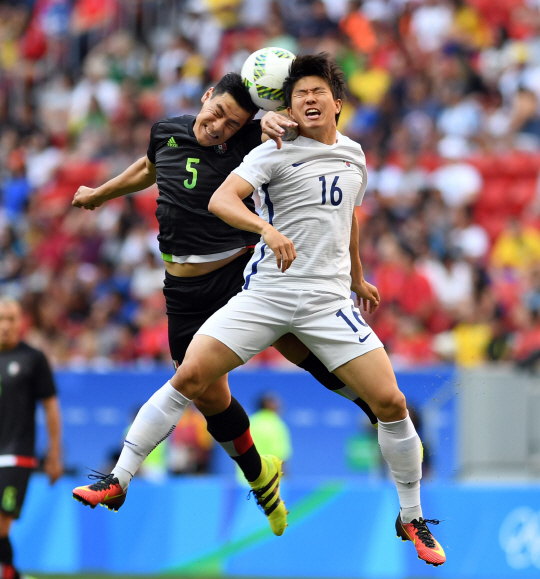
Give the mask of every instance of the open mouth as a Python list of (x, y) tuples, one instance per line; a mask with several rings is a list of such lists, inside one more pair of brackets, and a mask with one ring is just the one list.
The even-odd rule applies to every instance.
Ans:
[(316, 119), (320, 117), (321, 115), (321, 111), (315, 108), (310, 108), (305, 112), (305, 116), (311, 119)]
[(207, 125), (204, 125), (204, 128), (207, 134), (213, 139), (217, 139), (219, 138), (218, 136), (211, 133), (208, 128)]

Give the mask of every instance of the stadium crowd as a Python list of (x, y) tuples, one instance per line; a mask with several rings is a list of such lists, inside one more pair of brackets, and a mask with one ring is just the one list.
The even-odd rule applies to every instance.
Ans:
[[(350, 92), (338, 128), (362, 144), (368, 160), (369, 189), (358, 215), (362, 225), (360, 248), (366, 278), (377, 286), (383, 299), (379, 312), (366, 318), (383, 341), (397, 367), (452, 361), (467, 367), (498, 359), (533, 369), (540, 356), (540, 2), (536, 0), (158, 0), (13, 0), (0, 4), (0, 292), (20, 299), (24, 305), (26, 341), (44, 350), (57, 366), (77, 368), (170, 361), (162, 284), (164, 272), (156, 240), (155, 189), (109, 203), (94, 212), (71, 208), (71, 200), (79, 185), (96, 186), (119, 173), (134, 160), (145, 155), (152, 123), (165, 116), (198, 113), (202, 93), (226, 72), (239, 69), (248, 55), (262, 46), (279, 46), (297, 53), (330, 52), (345, 71)], [(250, 363), (281, 364), (278, 352), (268, 350)]]

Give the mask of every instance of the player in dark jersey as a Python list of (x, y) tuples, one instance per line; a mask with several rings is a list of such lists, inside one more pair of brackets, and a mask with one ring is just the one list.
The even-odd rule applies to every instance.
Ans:
[(41, 402), (44, 407), (49, 438), (49, 451), (43, 466), (52, 484), (62, 475), (62, 464), (60, 448), (60, 413), (52, 374), (48, 363), (43, 353), (20, 341), (21, 311), (19, 304), (12, 299), (0, 298), (0, 579), (19, 579), (19, 574), (13, 564), (13, 553), (9, 535), (12, 522), (20, 516), (30, 475), (38, 464), (35, 454), (35, 417), (36, 403)]
[[(185, 116), (163, 120), (153, 125), (147, 156), (136, 162), (122, 174), (96, 189), (80, 187), (73, 201), (73, 206), (94, 209), (108, 200), (146, 188), (157, 182), (159, 193), (156, 214), (159, 224), (159, 243), (166, 268), (164, 293), (166, 298), (171, 355), (176, 365), (181, 363), (192, 337), (206, 319), (228, 302), (243, 286), (243, 270), (251, 257), (250, 249), (258, 242), (260, 236), (232, 228), (207, 211), (210, 197), (248, 152), (269, 138), (280, 139), (295, 125), (291, 120), (274, 113), (267, 114), (261, 122), (251, 120), (257, 111), (238, 74), (230, 73), (202, 97), (203, 106), (197, 117)], [(249, 433), (249, 419), (240, 404), (231, 397), (226, 377), (208, 388), (206, 395), (193, 401), (207, 419), (208, 430), (238, 464), (254, 490), (266, 487), (278, 471), (267, 457), (260, 458)], [(285, 357), (311, 373), (328, 388), (350, 398), (366, 411), (374, 424), (376, 419), (367, 406), (330, 372), (293, 335), (282, 338), (275, 346)], [(120, 507), (125, 497), (121, 492), (111, 500), (110, 474), (106, 480), (74, 491), (74, 497), (90, 505), (101, 503), (115, 509)], [(118, 467), (113, 474), (123, 489), (127, 488), (131, 475)], [(244, 203), (252, 211), (256, 211), (251, 195)], [(279, 475), (268, 490), (271, 495), (279, 483)], [(273, 507), (279, 502), (273, 500), (264, 507)]]

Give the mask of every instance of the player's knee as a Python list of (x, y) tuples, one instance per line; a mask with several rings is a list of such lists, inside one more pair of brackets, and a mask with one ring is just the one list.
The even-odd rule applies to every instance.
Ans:
[(175, 375), (171, 381), (171, 384), (182, 394), (190, 400), (197, 398), (203, 394), (207, 386), (204, 382), (202, 370), (197, 363), (186, 361), (178, 368)]
[(3, 538), (7, 537), (9, 534), (10, 528), (13, 521), (13, 517), (9, 516), (8, 515), (1, 512), (0, 513), (0, 539)]
[(404, 419), (407, 415), (406, 400), (404, 395), (397, 389), (396, 389), (380, 397), (377, 404), (378, 408), (374, 411), (377, 417), (383, 422), (392, 422)]

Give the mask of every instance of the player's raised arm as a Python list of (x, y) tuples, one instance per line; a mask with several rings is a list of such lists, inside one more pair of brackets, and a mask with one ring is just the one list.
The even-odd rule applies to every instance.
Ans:
[(265, 142), (270, 139), (273, 139), (276, 143), (278, 150), (281, 149), (282, 141), (291, 141), (297, 138), (299, 134), (298, 124), (288, 115), (284, 113), (268, 112), (262, 117), (261, 122), (262, 135), (261, 142)]
[(94, 189), (84, 186), (79, 187), (72, 202), (72, 206), (93, 210), (109, 200), (131, 193), (143, 190), (153, 185), (156, 181), (156, 173), (155, 166), (145, 155), (130, 166), (122, 173), (99, 187)]
[(377, 288), (365, 280), (363, 276), (363, 270), (359, 253), (359, 226), (355, 213), (353, 213), (351, 232), (350, 248), (351, 268), (351, 275), (352, 279), (351, 288), (356, 295), (358, 300), (358, 304), (361, 308), (363, 303), (363, 310), (372, 313), (377, 309), (380, 303), (380, 297)]
[(210, 201), (208, 210), (230, 225), (236, 228), (260, 234), (269, 248), (274, 252), (277, 260), (277, 265), (283, 273), (289, 268), (296, 257), (296, 252), (292, 241), (280, 233), (271, 225), (252, 212), (244, 205), (243, 201), (253, 190), (253, 186), (240, 176), (232, 173), (213, 195)]

